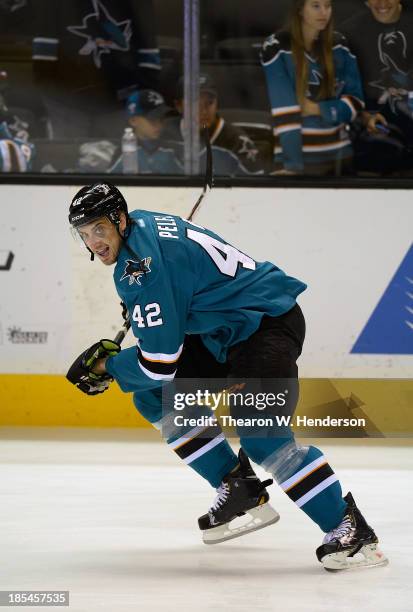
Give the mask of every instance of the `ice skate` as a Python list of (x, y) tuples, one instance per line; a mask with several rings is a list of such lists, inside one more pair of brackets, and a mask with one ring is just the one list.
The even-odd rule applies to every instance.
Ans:
[[(203, 540), (205, 544), (216, 544), (263, 528), (278, 521), (280, 517), (268, 502), (269, 498), (266, 487), (273, 483), (272, 479), (261, 482), (253, 470), (247, 457), (241, 448), (239, 454), (239, 466), (225, 477), (217, 490), (218, 494), (207, 514), (201, 516), (198, 520), (199, 527), (203, 532)], [(245, 523), (240, 526), (230, 526), (231, 521), (247, 514)]]
[(338, 527), (327, 533), (321, 546), (317, 548), (316, 553), (318, 559), (327, 571), (337, 571), (362, 567), (369, 567), (386, 565), (388, 560), (378, 547), (378, 539), (372, 528), (368, 525), (355, 503), (350, 492), (343, 498), (347, 503), (346, 514)]

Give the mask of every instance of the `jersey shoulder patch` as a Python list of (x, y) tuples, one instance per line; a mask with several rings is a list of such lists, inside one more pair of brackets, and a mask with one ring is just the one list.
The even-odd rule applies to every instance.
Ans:
[(260, 54), (261, 58), (261, 62), (264, 64), (268, 63), (275, 59), (275, 58), (280, 51), (291, 51), (291, 37), (288, 31), (280, 31), (270, 35), (264, 42)]
[(333, 36), (333, 47), (335, 47), (339, 45), (349, 48), (349, 44), (348, 40), (344, 34), (340, 32), (336, 31), (334, 31)]

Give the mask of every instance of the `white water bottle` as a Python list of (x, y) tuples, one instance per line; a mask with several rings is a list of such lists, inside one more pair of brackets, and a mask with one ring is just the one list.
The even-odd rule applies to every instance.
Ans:
[(131, 127), (126, 127), (122, 139), (122, 169), (124, 174), (134, 174), (138, 173), (138, 153), (137, 140), (133, 130)]

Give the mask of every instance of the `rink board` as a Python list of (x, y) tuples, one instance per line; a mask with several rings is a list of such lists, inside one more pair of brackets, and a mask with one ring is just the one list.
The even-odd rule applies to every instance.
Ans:
[[(297, 433), (306, 437), (316, 436), (374, 438), (413, 437), (413, 382), (409, 380), (315, 379), (300, 379), (300, 401), (295, 415), (321, 419), (329, 418), (364, 420), (364, 425), (355, 424), (345, 428), (330, 426), (323, 421), (323, 425), (303, 424), (293, 428)], [(87, 396), (74, 389), (62, 375), (0, 375), (0, 384), (2, 391), (2, 408), (0, 412), (0, 426), (47, 426), (152, 428), (134, 407), (132, 394), (124, 394), (115, 383), (105, 394), (92, 397)], [(227, 434), (237, 436), (234, 429), (226, 429)]]
[[(389, 293), (391, 286), (401, 284), (397, 272), (403, 270), (402, 282), (413, 282), (413, 262), (411, 268), (413, 210), (410, 191), (246, 189), (213, 189), (196, 219), (257, 260), (271, 259), (282, 269), (306, 282), (309, 287), (299, 299), (307, 320), (307, 339), (299, 364), (301, 377), (327, 379), (317, 393), (339, 379), (401, 379), (399, 392), (394, 394), (394, 387), (381, 387), (373, 401), (362, 392), (362, 402), (374, 405), (378, 415), (396, 411), (402, 428), (411, 426), (404, 421), (404, 402), (412, 403), (411, 378), (413, 370), (413, 287), (402, 288), (395, 300)], [(53, 424), (141, 426), (143, 422), (137, 414), (129, 397), (115, 389), (99, 398), (86, 398), (72, 388), (62, 376), (80, 351), (101, 337), (113, 337), (121, 323), (119, 300), (114, 290), (111, 271), (88, 257), (71, 238), (67, 225), (67, 205), (77, 188), (65, 186), (27, 186), (5, 185), (2, 189), (3, 201), (13, 203), (0, 227), (0, 383), (1, 397), (0, 424)], [(199, 189), (130, 188), (123, 188), (131, 209), (138, 207), (186, 216), (199, 194)], [(374, 353), (353, 352), (367, 332)], [(396, 324), (402, 330), (396, 338)], [(130, 337), (124, 346), (134, 343)]]

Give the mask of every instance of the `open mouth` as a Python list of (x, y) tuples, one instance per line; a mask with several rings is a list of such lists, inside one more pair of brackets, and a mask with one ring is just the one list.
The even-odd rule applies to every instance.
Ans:
[(96, 251), (96, 253), (99, 257), (104, 258), (109, 254), (109, 248), (108, 246), (98, 251)]

